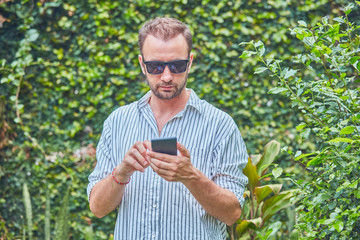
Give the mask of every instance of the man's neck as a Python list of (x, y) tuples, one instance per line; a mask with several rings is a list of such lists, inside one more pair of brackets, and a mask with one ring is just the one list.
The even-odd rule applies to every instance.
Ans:
[(170, 115), (175, 113), (176, 116), (176, 114), (184, 109), (190, 96), (190, 90), (184, 89), (180, 95), (174, 98), (170, 99), (161, 99), (152, 94), (152, 92), (149, 100), (149, 104), (154, 114), (159, 115)]
[(152, 94), (151, 95), (149, 100), (149, 104), (151, 108), (158, 126), (159, 136), (164, 125), (181, 111), (184, 109), (190, 96), (190, 90), (185, 89), (179, 96), (172, 99), (160, 99)]

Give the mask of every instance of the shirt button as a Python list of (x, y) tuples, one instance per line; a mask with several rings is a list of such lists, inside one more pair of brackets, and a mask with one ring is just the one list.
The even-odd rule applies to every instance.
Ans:
[(156, 234), (154, 232), (152, 235), (152, 238), (155, 238), (156, 236)]
[(153, 204), (153, 206), (155, 209), (157, 205), (155, 204)]
[(157, 179), (160, 177), (157, 175), (154, 177)]

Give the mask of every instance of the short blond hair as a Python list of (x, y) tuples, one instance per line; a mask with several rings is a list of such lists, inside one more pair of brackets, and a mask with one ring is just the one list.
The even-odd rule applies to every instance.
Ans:
[(142, 27), (140, 28), (139, 33), (138, 43), (140, 50), (141, 55), (145, 39), (149, 35), (162, 39), (162, 40), (166, 41), (175, 37), (181, 34), (185, 37), (188, 47), (188, 54), (189, 56), (192, 49), (192, 35), (187, 25), (178, 20), (179, 19), (164, 17), (157, 17), (144, 23)]

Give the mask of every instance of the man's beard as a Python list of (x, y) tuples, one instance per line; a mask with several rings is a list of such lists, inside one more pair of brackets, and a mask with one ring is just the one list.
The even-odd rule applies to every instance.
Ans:
[[(166, 83), (156, 84), (155, 86), (151, 85), (147, 78), (146, 79), (150, 88), (152, 93), (157, 97), (160, 99), (165, 100), (174, 99), (172, 98), (178, 97), (185, 87), (187, 82), (188, 74), (187, 72), (184, 81), (180, 83), (181, 85), (174, 84), (173, 81)], [(172, 92), (167, 92), (163, 93), (159, 91), (159, 87), (161, 87), (162, 86), (171, 86), (176, 90)]]

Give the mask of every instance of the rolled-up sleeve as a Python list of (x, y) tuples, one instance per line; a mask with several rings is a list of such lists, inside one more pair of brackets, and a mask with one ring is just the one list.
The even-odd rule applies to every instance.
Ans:
[(102, 134), (96, 149), (96, 156), (97, 162), (95, 167), (93, 171), (89, 176), (88, 178), (89, 182), (87, 189), (88, 200), (90, 200), (90, 194), (92, 190), (92, 189), (95, 185), (97, 183), (106, 177), (110, 174), (115, 165), (115, 161), (112, 161), (111, 154), (111, 129), (109, 125), (109, 121), (108, 119), (104, 122)]
[(244, 175), (243, 170), (247, 163), (248, 156), (245, 144), (240, 133), (237, 127), (233, 127), (228, 136), (224, 138), (214, 150), (214, 161), (213, 161), (215, 172), (213, 179), (214, 182), (223, 188), (228, 190), (234, 193), (238, 199), (241, 207), (243, 206), (245, 200), (244, 195), (245, 188), (248, 182), (248, 178)]

